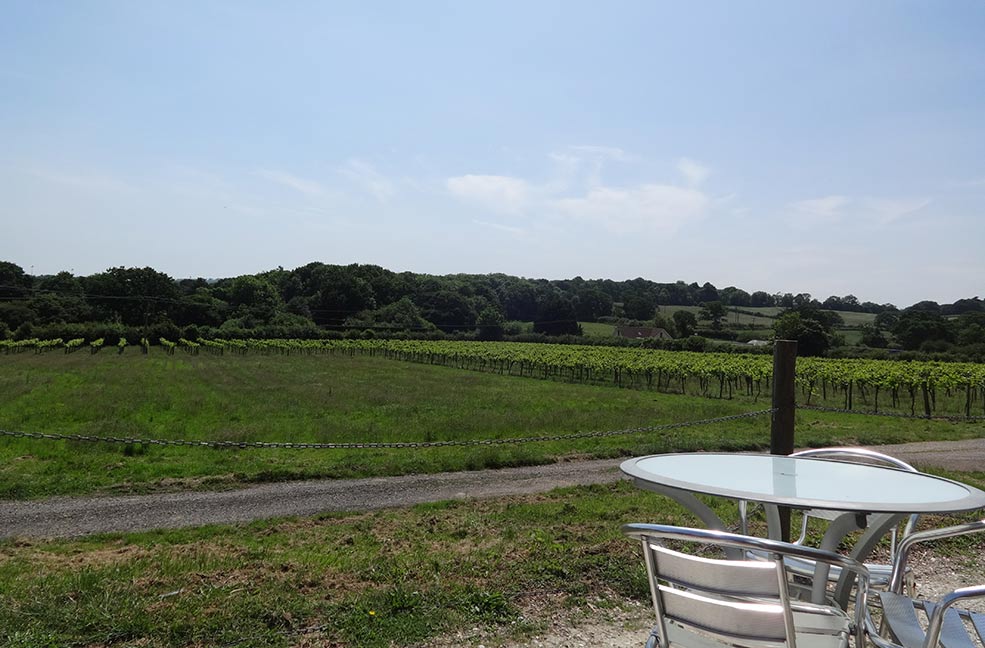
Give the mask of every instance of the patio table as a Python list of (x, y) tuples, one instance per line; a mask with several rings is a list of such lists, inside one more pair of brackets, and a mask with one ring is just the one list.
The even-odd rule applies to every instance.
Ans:
[[(670, 497), (698, 516), (709, 528), (726, 529), (725, 523), (695, 495), (702, 494), (763, 503), (766, 511), (769, 538), (780, 539), (779, 506), (801, 509), (825, 509), (842, 512), (828, 527), (819, 546), (833, 552), (852, 531), (865, 530), (849, 552), (852, 558), (863, 562), (885, 534), (904, 517), (911, 514), (951, 513), (985, 508), (985, 492), (966, 484), (928, 474), (878, 466), (825, 459), (762, 454), (701, 452), (653, 455), (629, 459), (621, 464), (621, 470), (633, 480), (636, 486)], [(815, 574), (813, 598), (817, 601), (823, 598), (827, 572), (826, 566), (820, 566)], [(848, 599), (850, 584), (846, 579), (836, 587), (835, 597), (844, 604)]]

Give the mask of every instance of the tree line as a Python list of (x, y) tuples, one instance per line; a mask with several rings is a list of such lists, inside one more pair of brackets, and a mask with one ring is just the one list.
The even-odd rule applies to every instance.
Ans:
[[(531, 279), (503, 274), (455, 274), (442, 276), (393, 271), (371, 264), (334, 265), (315, 262), (290, 270), (280, 268), (256, 274), (216, 279), (175, 279), (156, 269), (116, 267), (84, 277), (63, 271), (53, 275), (32, 276), (14, 263), (0, 260), (0, 338), (53, 337), (102, 336), (110, 339), (126, 330), (138, 338), (257, 337), (331, 337), (356, 334), (363, 335), (436, 337), (451, 336), (497, 339), (520, 332), (516, 322), (533, 322), (533, 333), (545, 336), (580, 335), (579, 322), (616, 321), (663, 322), (677, 334), (692, 333), (689, 321), (680, 321), (679, 332), (670, 318), (660, 318), (659, 307), (702, 305), (709, 309), (772, 306), (808, 313), (825, 309), (874, 313), (883, 318), (899, 318), (911, 309), (945, 318), (960, 313), (985, 313), (982, 299), (968, 299), (943, 306), (925, 301), (901, 312), (893, 305), (859, 301), (854, 295), (816, 300), (809, 294), (750, 292), (731, 286), (719, 289), (710, 283), (659, 283), (640, 278), (624, 281), (576, 278), (561, 280)], [(957, 333), (949, 330), (946, 339), (957, 343)]]

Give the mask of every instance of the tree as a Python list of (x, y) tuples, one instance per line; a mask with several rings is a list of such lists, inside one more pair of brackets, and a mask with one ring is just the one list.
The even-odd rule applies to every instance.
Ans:
[(774, 301), (773, 297), (764, 291), (755, 291), (750, 297), (750, 305), (754, 307), (765, 307), (774, 305)]
[(577, 318), (582, 321), (595, 322), (599, 317), (611, 315), (613, 301), (611, 297), (597, 288), (584, 288), (576, 293), (575, 305)]
[(874, 320), (874, 324), (877, 329), (884, 330), (892, 330), (899, 318), (899, 312), (896, 310), (883, 310), (877, 314)]
[(540, 290), (527, 280), (501, 275), (501, 281), (498, 288), (500, 302), (503, 306), (507, 320), (524, 321), (532, 321), (536, 319)]
[(966, 313), (978, 313), (985, 312), (985, 300), (974, 297), (975, 298), (960, 299), (949, 305), (942, 305), (942, 315), (958, 315)]
[(699, 303), (719, 301), (720, 297), (719, 292), (713, 284), (706, 282), (699, 290), (697, 293), (696, 298)]
[(182, 296), (172, 316), (172, 321), (178, 326), (196, 325), (201, 326), (219, 326), (229, 317), (229, 305), (224, 301), (216, 297), (208, 287), (198, 287), (193, 293)]
[(819, 307), (820, 305), (817, 301), (813, 299), (810, 293), (800, 293), (793, 297), (793, 301), (792, 306), (796, 308), (800, 308), (808, 306), (812, 306)]
[(38, 289), (28, 303), (31, 309), (38, 313), (35, 323), (42, 324), (64, 322), (81, 322), (89, 320), (91, 315), (91, 310), (86, 300), (80, 281), (69, 272), (60, 272), (56, 275), (41, 277), (38, 283)]
[(870, 325), (862, 325), (860, 328), (862, 333), (861, 338), (861, 343), (865, 346), (873, 348), (886, 348), (888, 345), (888, 341), (881, 331), (877, 327)]
[(791, 310), (781, 314), (774, 324), (774, 331), (775, 339), (798, 340), (798, 354), (804, 356), (816, 356), (823, 355), (831, 345), (832, 337), (829, 331), (825, 330), (824, 324), (819, 320), (804, 316), (800, 311)]
[(177, 306), (180, 293), (177, 285), (172, 278), (149, 267), (139, 268), (116, 267), (81, 279), (89, 303), (95, 309), (94, 316), (101, 320), (118, 320), (127, 326), (146, 326), (162, 320), (170, 320), (172, 312)]
[(269, 324), (278, 314), (286, 312), (285, 306), (278, 290), (266, 280), (252, 275), (246, 275), (235, 278), (228, 291), (229, 306), (234, 318), (246, 318), (257, 323)]
[(13, 263), (5, 261), (0, 261), (0, 299), (20, 298), (25, 296), (31, 287), (32, 283), (32, 278), (25, 274), (21, 267)]
[(434, 330), (434, 325), (423, 318), (420, 311), (409, 297), (404, 297), (397, 301), (378, 309), (363, 312), (356, 316), (347, 319), (345, 323), (347, 327), (364, 329), (381, 327), (395, 330), (410, 331)]
[(929, 313), (937, 315), (942, 315), (942, 309), (939, 303), (929, 300), (924, 300), (912, 305), (904, 310), (904, 312), (918, 312)]
[(719, 301), (712, 301), (701, 304), (701, 309), (699, 314), (701, 319), (710, 321), (712, 330), (722, 330), (722, 321), (725, 317), (727, 312), (723, 304)]
[(680, 337), (689, 337), (694, 334), (697, 327), (697, 319), (693, 312), (682, 310), (674, 311), (672, 318), (675, 324)]
[(722, 303), (726, 305), (741, 307), (747, 307), (752, 305), (751, 300), (751, 295), (745, 291), (732, 286), (720, 290)]
[(481, 311), (477, 319), (477, 337), (481, 340), (500, 340), (503, 338), (505, 321), (502, 314), (498, 309), (489, 306)]
[(442, 330), (447, 332), (471, 330), (476, 327), (476, 314), (469, 299), (458, 292), (447, 289), (442, 289), (435, 292), (417, 296), (414, 301), (418, 306), (424, 318)]
[(581, 329), (577, 322), (575, 310), (572, 301), (563, 292), (555, 291), (548, 295), (544, 301), (539, 305), (536, 321), (534, 322), (533, 329), (535, 333), (542, 333), (546, 335), (581, 335)]
[(908, 309), (899, 318), (892, 330), (896, 338), (904, 349), (914, 350), (929, 342), (953, 342), (953, 335), (946, 320), (938, 314), (929, 311)]
[(626, 296), (623, 301), (623, 313), (626, 318), (644, 321), (652, 319), (655, 315), (657, 306), (655, 296), (653, 293), (634, 292)]

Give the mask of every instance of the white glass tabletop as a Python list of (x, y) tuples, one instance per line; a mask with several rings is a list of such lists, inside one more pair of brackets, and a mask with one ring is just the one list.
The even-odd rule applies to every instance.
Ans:
[(698, 493), (804, 508), (817, 508), (874, 513), (934, 513), (964, 511), (985, 508), (985, 492), (965, 484), (926, 474), (849, 462), (759, 454), (681, 453), (633, 458), (622, 463), (620, 469), (644, 488), (649, 484)]

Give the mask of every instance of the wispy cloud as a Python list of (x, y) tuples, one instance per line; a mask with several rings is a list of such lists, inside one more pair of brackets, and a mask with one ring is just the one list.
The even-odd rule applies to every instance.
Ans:
[(845, 207), (852, 202), (848, 197), (841, 195), (832, 195), (824, 197), (797, 201), (789, 204), (788, 208), (797, 214), (813, 221), (832, 221), (840, 218)]
[(359, 159), (354, 158), (347, 161), (344, 166), (339, 169), (339, 173), (352, 182), (361, 189), (374, 197), (381, 203), (386, 203), (394, 194), (396, 190), (393, 182), (377, 171), (375, 167), (369, 163)]
[(712, 171), (707, 167), (689, 158), (681, 158), (678, 162), (677, 166), (679, 171), (683, 174), (689, 186), (694, 187), (700, 186)]
[(255, 174), (267, 180), (294, 190), (307, 196), (318, 196), (325, 193), (324, 187), (318, 182), (300, 177), (283, 171), (275, 170), (264, 169), (255, 171)]
[(985, 187), (985, 176), (981, 177), (952, 181), (949, 186), (961, 188), (978, 188)]
[(593, 145), (574, 145), (550, 154), (550, 158), (559, 166), (560, 176), (552, 184), (551, 189), (564, 189), (567, 185), (581, 181), (587, 182), (591, 186), (597, 186), (602, 184), (602, 172), (606, 165), (613, 162), (630, 162), (635, 158), (621, 148)]
[(126, 180), (116, 175), (108, 173), (68, 173), (57, 171), (34, 169), (29, 173), (39, 179), (68, 188), (95, 194), (120, 194), (137, 192), (138, 188)]
[(493, 211), (511, 214), (520, 214), (527, 208), (531, 198), (531, 186), (524, 180), (510, 176), (494, 175), (464, 175), (446, 179), (446, 187), (454, 196), (477, 204)]
[(621, 149), (601, 146), (572, 146), (550, 154), (550, 158), (559, 166), (553, 179), (537, 184), (516, 176), (496, 175), (470, 175), (451, 177), (446, 180), (446, 187), (452, 195), (492, 212), (507, 215), (528, 215), (535, 219), (553, 218), (569, 223), (575, 221), (614, 232), (654, 232), (671, 233), (709, 213), (718, 202), (697, 187), (709, 174), (708, 168), (690, 159), (682, 158), (677, 165), (687, 180), (686, 185), (663, 182), (649, 182), (620, 186), (602, 181), (600, 172), (604, 162), (610, 160), (629, 161), (633, 157)]
[(576, 154), (609, 159), (619, 161), (624, 161), (631, 158), (623, 149), (616, 147), (589, 145), (574, 145), (567, 148)]
[(474, 223), (481, 226), (509, 233), (515, 235), (521, 235), (526, 234), (526, 230), (523, 228), (496, 223), (479, 220), (473, 220)]
[(711, 201), (708, 196), (694, 189), (664, 184), (647, 184), (630, 188), (596, 187), (580, 198), (565, 198), (552, 201), (552, 205), (557, 212), (578, 219), (599, 224), (612, 231), (621, 232), (646, 231), (674, 232), (684, 225), (701, 217), (709, 206)]
[(929, 205), (932, 201), (926, 198), (896, 199), (868, 198), (862, 201), (862, 206), (879, 224), (886, 225), (893, 223), (904, 217), (920, 210)]
[(808, 225), (839, 222), (847, 218), (879, 225), (888, 225), (931, 204), (931, 198), (913, 198), (851, 197), (840, 195), (832, 195), (825, 197), (798, 201), (788, 204), (787, 208), (800, 217), (801, 223)]

